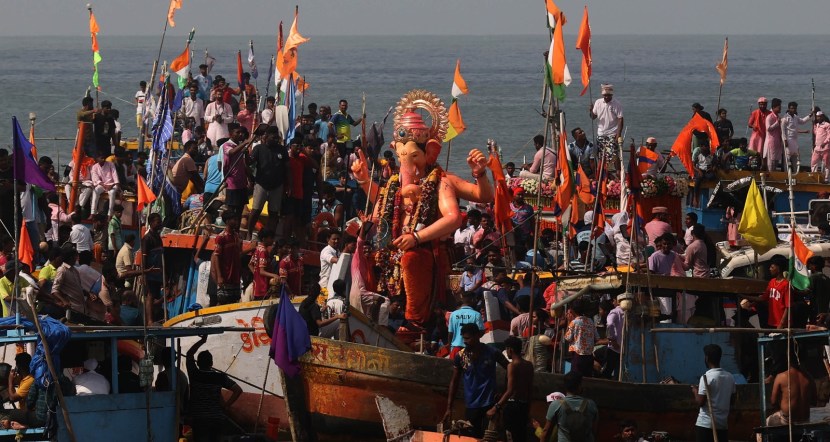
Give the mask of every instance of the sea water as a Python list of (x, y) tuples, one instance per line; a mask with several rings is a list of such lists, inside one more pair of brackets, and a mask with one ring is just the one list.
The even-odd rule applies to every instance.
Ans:
[[(461, 59), (461, 71), (470, 91), (458, 101), (468, 130), (453, 141), (449, 168), (464, 175), (466, 154), (472, 148), (485, 148), (488, 137), (496, 140), (502, 148), (504, 161), (519, 162), (533, 158), (533, 136), (542, 132), (546, 121), (540, 115), (543, 78), (543, 53), (550, 46), (547, 34), (519, 36), (385, 36), (311, 37), (308, 43), (300, 47), (298, 71), (310, 85), (303, 101), (332, 106), (335, 112), (340, 98), (349, 100), (349, 112), (356, 117), (361, 113), (361, 96), (365, 92), (368, 121), (381, 121), (388, 108), (410, 89), (423, 88), (439, 94), (448, 106), (456, 59)], [(669, 149), (679, 131), (691, 117), (691, 104), (698, 101), (715, 117), (720, 78), (714, 67), (721, 59), (724, 37), (720, 35), (694, 36), (624, 36), (596, 35), (593, 39), (593, 98), (597, 100), (601, 83), (614, 83), (616, 97), (624, 106), (627, 142), (632, 138), (639, 144), (645, 137), (656, 136), (660, 149)], [(75, 112), (92, 79), (92, 59), (89, 37), (6, 37), (0, 40), (0, 71), (5, 85), (0, 113), (0, 145), (11, 144), (11, 115), (17, 116), (27, 132), (29, 112), (37, 113), (37, 137), (75, 137)], [(815, 79), (817, 104), (830, 107), (830, 49), (812, 36), (734, 36), (730, 37), (729, 70), (721, 101), (734, 125), (737, 138), (745, 135), (748, 115), (759, 96), (774, 97), (799, 102), (802, 116), (810, 112), (811, 78)], [(120, 112), (124, 138), (137, 137), (133, 99), (140, 80), (148, 81), (161, 42), (158, 36), (129, 37), (100, 34), (100, 100), (110, 100)], [(214, 37), (197, 34), (193, 43), (195, 72), (207, 49), (217, 61), (212, 75), (220, 74), (236, 86), (236, 52), (241, 49), (246, 72), (248, 40), (253, 40), (259, 72), (256, 84), (264, 95), (270, 59), (275, 49), (275, 36)], [(588, 116), (589, 92), (580, 97), (581, 52), (574, 49), (575, 35), (566, 36), (568, 62), (573, 79), (563, 104), (569, 130), (580, 125), (590, 135), (592, 126)], [(65, 164), (71, 156), (72, 141), (39, 141), (39, 152)], [(185, 36), (167, 36), (162, 52), (161, 62), (173, 60), (184, 48)], [(802, 163), (809, 163), (810, 134), (801, 134)], [(391, 139), (391, 116), (385, 132), (387, 141)], [(440, 163), (446, 162), (446, 144)]]

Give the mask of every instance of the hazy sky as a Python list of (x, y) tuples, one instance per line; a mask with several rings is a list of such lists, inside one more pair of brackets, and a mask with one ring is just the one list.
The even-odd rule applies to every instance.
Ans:
[[(829, 34), (826, 17), (830, 10), (830, 2), (826, 0), (596, 0), (585, 2), (558, 0), (569, 21), (565, 33), (576, 33), (585, 3), (590, 9), (592, 29), (595, 34), (709, 34), (726, 35), (749, 34)], [(323, 35), (458, 34), (471, 35), (494, 34), (529, 34), (543, 32), (544, 0), (307, 0), (300, 2), (300, 31), (307, 36)], [(184, 35), (195, 25), (200, 35), (271, 35), (280, 19), (290, 24), (295, 1), (263, 0), (183, 0), (183, 7), (176, 15), (177, 26), (170, 35)], [(0, 0), (0, 36), (67, 35), (83, 35), (87, 33), (86, 2), (77, 0)], [(103, 35), (155, 35), (161, 32), (169, 0), (103, 0), (92, 4)]]

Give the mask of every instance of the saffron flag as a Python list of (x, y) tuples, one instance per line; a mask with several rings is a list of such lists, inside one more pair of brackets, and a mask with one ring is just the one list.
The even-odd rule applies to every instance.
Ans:
[(178, 78), (178, 84), (180, 89), (184, 89), (187, 84), (188, 77), (187, 75), (190, 63), (190, 52), (189, 45), (187, 45), (183, 52), (175, 59), (173, 61), (170, 66), (170, 70), (177, 74)]
[(258, 71), (255, 59), (252, 39), (249, 42), (249, 50), (247, 60), (251, 75), (254, 79), (258, 79)]
[(496, 154), (490, 154), (488, 162), (488, 166), (492, 172), (495, 185), (494, 212), (494, 220), (497, 228), (504, 234), (513, 228), (512, 219), (512, 212), (510, 205), (512, 199), (512, 195), (507, 185), (506, 180), (501, 162)]
[(182, 8), (182, 0), (170, 0), (168, 11), (167, 20), (169, 27), (175, 27), (175, 23), (174, 18), (176, 11)]
[(689, 174), (694, 177), (695, 173), (693, 165), (692, 150), (691, 152), (692, 139), (695, 131), (707, 133), (710, 140), (710, 146), (715, 147), (719, 146), (720, 142), (715, 128), (711, 122), (703, 118), (696, 112), (691, 119), (681, 131), (675, 141), (672, 147), (672, 153), (680, 159)]
[(580, 26), (579, 33), (577, 38), (576, 49), (581, 49), (583, 54), (581, 72), (581, 78), (583, 86), (583, 89), (579, 96), (584, 95), (587, 90), (590, 83), (590, 79), (592, 72), (591, 36), (591, 31), (587, 6), (587, 4), (584, 9), (584, 13), (582, 22)]
[(593, 205), (595, 200), (595, 192), (592, 186), (592, 182), (584, 171), (581, 164), (577, 168), (577, 172), (575, 176), (575, 187), (577, 191), (576, 193), (580, 201), (587, 205)]
[(279, 368), (289, 377), (295, 377), (300, 372), (299, 358), (311, 349), (310, 335), (305, 321), (291, 303), (285, 287), (283, 287), (274, 321), (269, 354)]
[(277, 66), (282, 78), (285, 78), (291, 75), (297, 68), (297, 62), (298, 46), (309, 41), (298, 32), (298, 9), (295, 7), (295, 17), (281, 53), (282, 53), (282, 58), (278, 60), (278, 64)]
[(241, 51), (238, 50), (237, 57), (237, 74), (238, 86), (242, 92), (243, 89), (244, 91), (244, 84), (243, 69), (241, 55)]
[(457, 99), (460, 95), (464, 95), (468, 93), (468, 90), (466, 82), (461, 75), (460, 70), (460, 58), (457, 61), (454, 77), (451, 94), (454, 99)]
[(716, 69), (720, 76), (720, 83), (722, 86), (726, 79), (728, 64), (728, 36), (725, 40), (722, 56), (722, 61), (716, 65)]
[(72, 185), (72, 190), (69, 196), (69, 208), (74, 211), (79, 190), (79, 183), (82, 167), (78, 167), (86, 157), (83, 148), (83, 142), (86, 130), (92, 130), (92, 128), (86, 129), (87, 125), (82, 122), (78, 122), (78, 130), (76, 138), (76, 143), (73, 149), (72, 160), (73, 164), (71, 181)]
[(34, 252), (28, 230), (26, 227), (26, 223), (24, 219), (21, 223), (20, 233), (18, 241), (18, 261), (27, 264), (31, 272), (34, 270), (33, 264), (34, 258)]
[(94, 68), (92, 80), (92, 84), (96, 89), (100, 89), (99, 80), (98, 65), (102, 59), (99, 49), (97, 35), (99, 32), (99, 26), (91, 9), (89, 9), (89, 13), (90, 17), (89, 22), (89, 26), (91, 37), (91, 47), (93, 54), (93, 60)]
[(27, 139), (20, 126), (16, 117), (12, 116), (12, 120), (13, 126), (12, 130), (13, 136), (13, 155), (14, 165), (13, 176), (15, 180), (20, 181), (37, 186), (44, 190), (55, 191), (55, 186), (40, 168), (35, 160), (32, 156), (32, 145)]
[(36, 146), (35, 139), (34, 124), (32, 124), (31, 126), (30, 124), (29, 142), (31, 145), (31, 152), (30, 152), (34, 160), (37, 161), (38, 159), (38, 154)]
[(809, 259), (813, 257), (813, 252), (806, 246), (797, 232), (793, 232), (792, 238), (794, 255), (790, 257), (790, 269), (789, 273), (792, 287), (798, 290), (807, 290), (810, 286), (809, 274), (807, 268), (807, 263)]
[(567, 136), (564, 130), (560, 130), (559, 147), (556, 169), (559, 181), (554, 201), (554, 215), (559, 216), (570, 206), (574, 191), (574, 182), (571, 169), (571, 161), (567, 147)]
[(738, 227), (738, 231), (743, 237), (759, 255), (765, 253), (777, 245), (777, 241), (769, 215), (766, 208), (762, 197), (754, 180), (753, 180), (749, 188), (746, 199), (743, 213)]
[(454, 98), (448, 113), (449, 121), (447, 132), (443, 141), (448, 142), (465, 131), (466, 127), (464, 122), (456, 99)]
[(136, 174), (137, 184), (137, 207), (138, 211), (142, 211), (146, 204), (148, 206), (156, 200), (156, 196), (152, 190), (149, 187), (144, 179), (141, 174)]
[(563, 34), (563, 27), (566, 22), (564, 14), (560, 11), (558, 17), (555, 17), (555, 26), (552, 33), (551, 42), (546, 61), (546, 71), (549, 72), (548, 79), (548, 83), (554, 96), (561, 101), (565, 99), (565, 87), (571, 83), (572, 79), (566, 60), (565, 49)]
[(282, 78), (282, 71), (284, 63), (283, 50), (284, 45), (283, 34), (283, 23), (281, 20), (278, 26), (277, 46), (276, 57), (275, 65), (277, 73), (274, 78), (275, 85), (278, 89), (277, 94), (279, 93), (280, 82)]

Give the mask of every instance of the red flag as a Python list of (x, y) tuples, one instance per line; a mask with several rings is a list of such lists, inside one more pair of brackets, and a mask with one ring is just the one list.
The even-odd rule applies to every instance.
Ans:
[(591, 36), (591, 32), (589, 20), (587, 4), (584, 9), (584, 13), (577, 40), (576, 49), (581, 49), (583, 53), (581, 72), (582, 83), (584, 87), (580, 95), (580, 96), (584, 95), (587, 90), (590, 83), (590, 79), (592, 72)]
[(238, 51), (237, 58), (237, 73), (238, 85), (241, 90), (244, 86), (243, 81), (243, 68), (241, 55), (241, 51)]
[(18, 240), (18, 260), (23, 263), (25, 263), (29, 266), (30, 272), (33, 268), (34, 252), (28, 230), (25, 221), (22, 220), (20, 234)]
[(138, 211), (142, 211), (145, 205), (148, 205), (155, 201), (157, 197), (156, 196), (146, 183), (142, 176), (139, 174), (137, 177), (137, 207)]
[(672, 147), (672, 154), (678, 157), (681, 161), (689, 174), (694, 178), (694, 169), (691, 149), (692, 139), (695, 131), (707, 133), (710, 139), (710, 146), (713, 148), (719, 146), (720, 142), (716, 131), (712, 123), (702, 117), (696, 112), (691, 119), (679, 134)]
[(490, 155), (488, 165), (493, 174), (495, 185), (495, 193), (494, 214), (495, 224), (503, 234), (512, 229), (512, 212), (510, 208), (511, 194), (508, 188), (501, 163), (497, 155)]

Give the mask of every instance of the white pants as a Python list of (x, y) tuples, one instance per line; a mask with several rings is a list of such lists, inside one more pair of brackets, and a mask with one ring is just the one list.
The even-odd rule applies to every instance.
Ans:
[[(98, 204), (100, 195), (106, 191), (103, 186), (99, 185), (95, 186), (92, 197), (91, 214), (98, 214)], [(112, 215), (116, 200), (116, 195), (119, 189), (119, 185), (114, 185), (108, 192), (109, 202), (109, 206), (108, 215)]]
[[(85, 206), (89, 201), (93, 193), (93, 188), (84, 186), (79, 186), (79, 192), (78, 198), (75, 204), (81, 207)], [(68, 183), (65, 187), (65, 195), (68, 199), (71, 194), (72, 190), (72, 186)], [(69, 212), (75, 211), (75, 208), (69, 208)]]

